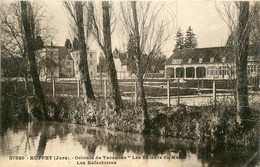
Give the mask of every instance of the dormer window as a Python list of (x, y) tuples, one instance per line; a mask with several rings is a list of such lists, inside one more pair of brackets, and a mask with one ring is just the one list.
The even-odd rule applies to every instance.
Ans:
[(210, 63), (213, 63), (214, 62), (214, 58), (210, 58)]
[(192, 59), (190, 59), (189, 58), (188, 63), (191, 63), (192, 61)]
[(223, 57), (222, 60), (223, 63), (226, 62), (226, 57)]
[(182, 63), (182, 59), (174, 59), (173, 61), (172, 59), (172, 64), (181, 64)]
[(203, 58), (199, 58), (199, 63), (202, 63), (203, 62)]

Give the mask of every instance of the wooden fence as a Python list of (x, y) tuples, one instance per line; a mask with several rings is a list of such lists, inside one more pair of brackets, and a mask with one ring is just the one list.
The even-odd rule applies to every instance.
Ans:
[[(156, 99), (156, 97), (163, 97), (167, 99), (167, 105), (171, 107), (171, 97), (177, 97), (177, 103), (179, 106), (180, 102), (181, 95), (200, 95), (200, 92), (204, 91), (208, 93), (212, 93), (212, 97), (215, 105), (216, 104), (217, 92), (216, 80), (212, 80), (212, 85), (210, 88), (206, 88), (199, 84), (198, 83), (197, 88), (187, 87), (179, 79), (175, 80), (165, 79), (163, 80), (153, 80), (155, 81), (147, 80), (144, 83), (147, 97)], [(81, 84), (79, 80), (54, 80), (50, 82), (44, 82), (43, 85), (46, 94), (51, 95), (54, 97), (59, 96), (68, 96), (79, 97), (83, 96)], [(137, 103), (137, 80), (120, 80), (119, 82), (121, 94), (126, 97), (129, 97)], [(109, 93), (108, 84), (108, 80), (94, 80), (92, 83), (94, 93), (106, 99), (107, 99)]]

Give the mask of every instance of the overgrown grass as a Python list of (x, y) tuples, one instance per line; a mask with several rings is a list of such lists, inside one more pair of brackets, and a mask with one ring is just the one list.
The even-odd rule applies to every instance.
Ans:
[[(149, 116), (150, 120), (150, 129), (153, 134), (169, 136), (181, 138), (197, 139), (203, 141), (210, 141), (218, 144), (237, 145), (254, 147), (258, 146), (259, 128), (259, 109), (260, 103), (256, 101), (253, 108), (252, 106), (250, 117), (246, 120), (241, 120), (241, 115), (237, 114), (235, 103), (230, 99), (223, 99), (223, 101), (218, 101), (215, 109), (213, 102), (207, 106), (201, 106), (197, 107), (181, 105), (179, 106), (168, 107), (161, 103), (148, 103)], [(136, 109), (131, 101), (124, 101), (124, 107), (117, 113), (111, 100), (106, 101), (102, 98), (97, 97), (97, 101), (85, 104), (82, 99), (74, 97), (57, 97), (55, 98), (47, 97), (47, 102), (49, 113), (52, 120), (62, 122), (82, 124), (92, 126), (98, 126), (118, 130), (132, 132), (141, 132), (143, 128), (141, 112)], [(1, 83), (2, 92), (1, 93), (1, 124), (4, 121), (10, 121), (12, 117), (23, 118), (28, 117), (27, 112), (25, 99), (24, 97), (26, 93), (21, 87), (14, 82)], [(155, 90), (151, 88), (151, 92), (155, 93)]]

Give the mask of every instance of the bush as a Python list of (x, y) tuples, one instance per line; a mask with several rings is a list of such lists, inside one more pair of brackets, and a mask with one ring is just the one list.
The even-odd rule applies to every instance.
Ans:
[(246, 147), (256, 147), (258, 144), (259, 131), (256, 129), (259, 129), (259, 124), (257, 118), (259, 118), (259, 111), (251, 109), (252, 115), (248, 120), (244, 120), (250, 122), (243, 124), (243, 119), (241, 122), (240, 116), (237, 112), (234, 103), (218, 103), (215, 109), (214, 105), (209, 106), (191, 107), (182, 105), (177, 107), (166, 108), (162, 108), (153, 113), (154, 114), (152, 118), (150, 127), (153, 134), (160, 135), (185, 138), (197, 139), (204, 142), (212, 142), (218, 145), (222, 145), (225, 144), (229, 146), (235, 145), (238, 146), (238, 145)]

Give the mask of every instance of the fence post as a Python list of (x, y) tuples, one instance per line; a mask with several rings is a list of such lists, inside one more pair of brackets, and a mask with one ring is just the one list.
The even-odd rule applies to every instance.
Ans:
[(53, 96), (54, 98), (56, 94), (55, 89), (55, 82), (54, 78), (52, 84), (53, 92)]
[(79, 99), (80, 95), (80, 80), (77, 80), (77, 96)]
[(179, 85), (179, 79), (178, 77), (177, 88), (178, 86), (177, 91), (178, 98), (177, 105), (181, 104), (180, 103), (180, 98)]
[(170, 107), (170, 80), (168, 78), (167, 83), (167, 95), (168, 107)]
[(106, 101), (107, 97), (107, 80), (104, 80), (104, 98)]
[(200, 90), (200, 79), (198, 77), (198, 93)]
[(214, 107), (216, 107), (216, 82), (217, 81), (213, 80), (213, 97), (214, 103)]
[(64, 80), (62, 80), (62, 94), (64, 97), (64, 86), (65, 88)]
[(137, 81), (135, 79), (134, 83), (135, 81), (135, 107), (137, 104), (138, 97), (137, 94)]

